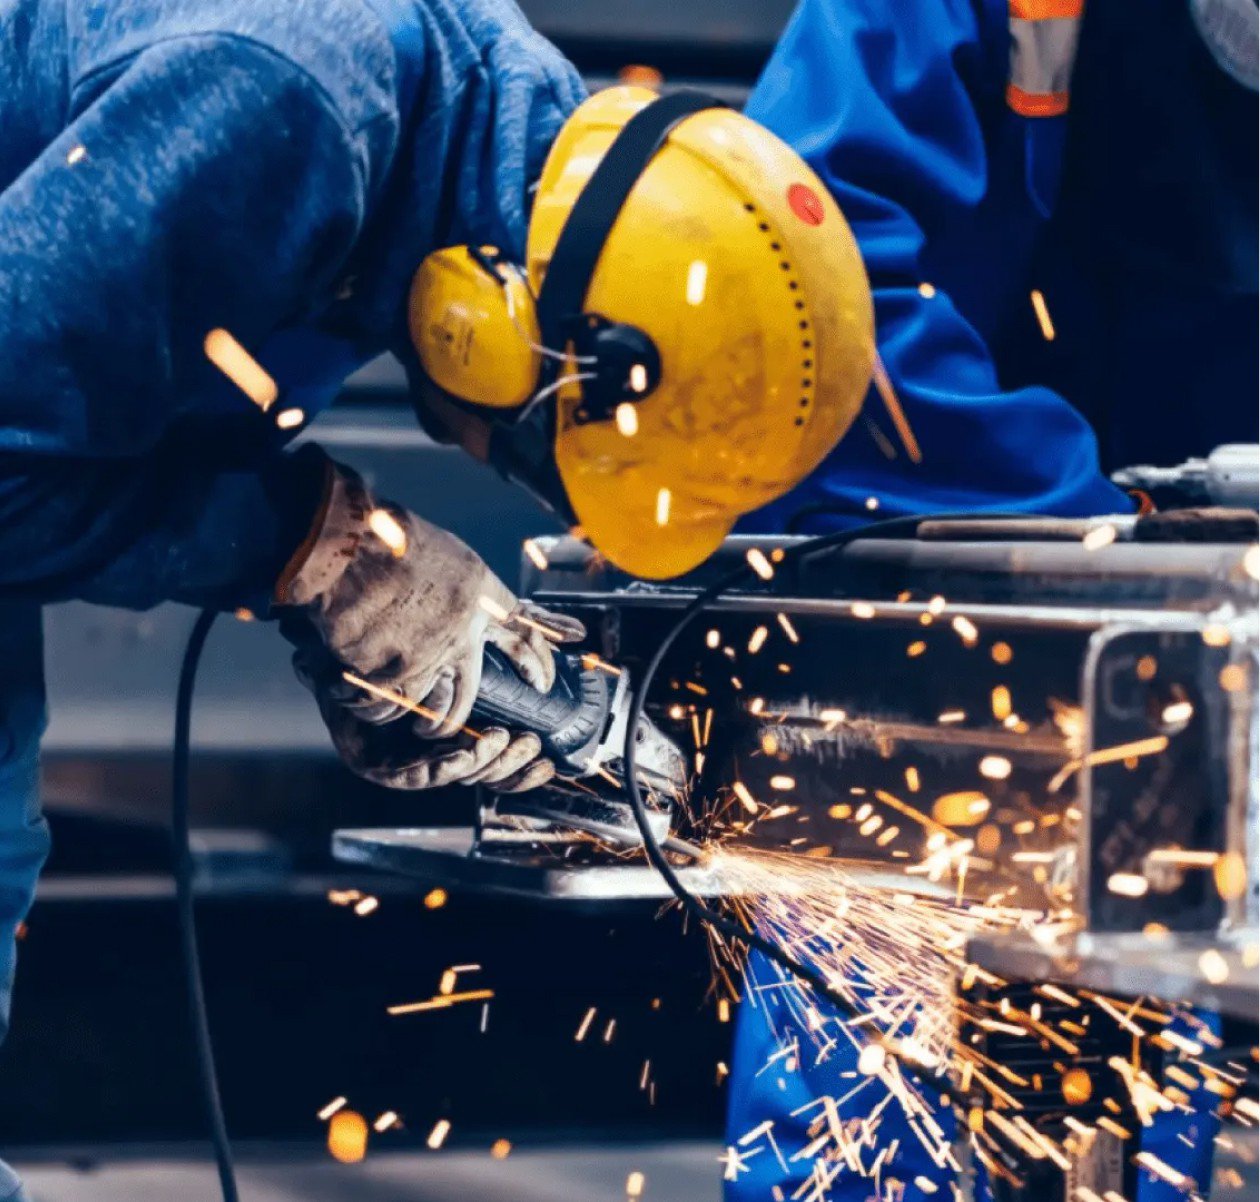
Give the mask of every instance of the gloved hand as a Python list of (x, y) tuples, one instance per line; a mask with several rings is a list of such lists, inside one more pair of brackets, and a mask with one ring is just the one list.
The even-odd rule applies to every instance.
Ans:
[[(558, 643), (579, 640), (586, 632), (576, 620), (521, 604), (470, 548), (452, 535), (387, 502), (374, 503), (356, 474), (334, 465), (324, 513), (276, 587), (277, 602), (290, 608), (281, 628), (299, 647), (294, 667), (315, 693), (335, 744), (351, 769), (380, 784), (417, 789), (460, 780), (513, 788), (535, 787), (555, 771), (538, 758), (542, 746), (536, 736), (491, 729), (478, 738), (462, 731), (475, 700), (485, 642), (496, 644), (530, 686), (547, 692), (555, 680), (550, 634)], [(344, 680), (344, 670), (412, 703), (406, 706)], [(370, 727), (394, 724), (387, 734), (371, 735)], [(394, 722), (411, 709), (407, 722)]]

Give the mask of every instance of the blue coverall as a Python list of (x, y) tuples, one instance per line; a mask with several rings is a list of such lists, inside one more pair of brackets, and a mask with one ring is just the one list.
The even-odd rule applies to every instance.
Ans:
[[(581, 80), (555, 49), (533, 31), (510, 0), (0, 0), (0, 1037), (7, 1030), (15, 958), (14, 931), (27, 911), (48, 843), (37, 795), (37, 753), (44, 717), (39, 603), (68, 598), (141, 609), (167, 599), (267, 612), (273, 583), (314, 519), (324, 468), (310, 458), (282, 453), (274, 425), (206, 361), (202, 340), (213, 327), (226, 327), (274, 373), (289, 404), (312, 415), (329, 402), (350, 370), (388, 348), (408, 357), (405, 298), (413, 273), (426, 254), (439, 246), (483, 241), (523, 254), (529, 189), (559, 128), (583, 97)], [(0, 1165), (0, 1200), (21, 1197), (17, 1179)]]
[[(1128, 511), (1132, 504), (1101, 476), (1092, 421), (1110, 468), (1133, 462), (1177, 463), (1223, 442), (1257, 441), (1256, 95), (1226, 78), (1190, 30), (1186, 0), (1151, 0), (1140, 9), (1106, 0), (1087, 0), (1068, 117), (1021, 117), (1005, 103), (1011, 44), (1006, 0), (802, 0), (746, 110), (794, 146), (826, 181), (852, 225), (872, 280), (880, 351), (923, 450), (923, 464), (889, 460), (859, 426), (801, 488), (742, 523), (747, 531), (819, 530), (868, 521), (865, 498), (877, 497), (881, 515), (982, 508), (1070, 515)], [(776, 1185), (786, 1199), (810, 1177), (811, 1161), (789, 1159), (807, 1143), (806, 1122), (791, 1112), (820, 1096), (846, 1093), (857, 1055), (839, 1054), (817, 1067), (806, 1051), (796, 1072), (763, 1068), (779, 1047), (763, 1006), (741, 1006), (730, 1087), (729, 1140), (772, 1120), (786, 1170), (765, 1141), (726, 1193), (731, 1202), (768, 1202)], [(1143, 1135), (1145, 1146), (1208, 1186), (1212, 1099), (1204, 1097), (1196, 1115), (1163, 1117)], [(905, 1182), (910, 1202), (929, 1196), (914, 1180), (921, 1174), (943, 1191), (950, 1175), (935, 1167), (893, 1108), (881, 1135), (902, 1135), (897, 1161), (884, 1172)], [(857, 1202), (872, 1193), (872, 1182), (848, 1173), (828, 1196)], [(1032, 288), (1043, 292), (1057, 337), (1044, 339), (1029, 300)], [(1176, 1198), (1174, 1188), (1145, 1177), (1140, 1202)], [(864, 1117), (873, 1101), (863, 1094), (841, 1117)], [(753, 980), (773, 981), (771, 967), (754, 957)]]

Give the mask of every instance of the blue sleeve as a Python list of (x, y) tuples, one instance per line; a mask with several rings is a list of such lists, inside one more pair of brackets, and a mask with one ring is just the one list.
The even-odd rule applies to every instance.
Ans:
[[(881, 0), (803, 0), (750, 102), (747, 112), (796, 147), (830, 188), (854, 230), (871, 277), (881, 355), (922, 450), (923, 463), (912, 465), (903, 454), (890, 462), (860, 420), (806, 485), (757, 519), (779, 525), (804, 505), (821, 504), (862, 516), (866, 497), (877, 496), (882, 515), (977, 508), (1068, 514), (1128, 511), (1132, 505), (1100, 475), (1095, 437), (1082, 417), (1059, 395), (1042, 387), (1003, 390), (984, 340), (941, 291), (925, 298), (917, 288), (927, 278), (922, 261), (927, 238), (951, 238), (987, 193), (989, 171), (982, 121), (971, 89), (993, 76), (992, 47), (979, 26), (978, 6), (963, 0), (907, 5)], [(878, 401), (867, 400), (870, 414), (882, 416)]]
[(318, 503), (323, 466), (279, 453), (269, 420), (219, 378), (202, 349), (206, 332), (222, 325), (249, 348), (320, 300), (331, 288), (363, 220), (364, 149), (310, 77), (291, 61), (246, 38), (209, 34), (159, 43), (94, 80), (65, 131), (0, 196), (0, 588), (43, 600), (69, 596), (140, 608), (170, 597), (232, 605), (263, 596), (309, 525)]

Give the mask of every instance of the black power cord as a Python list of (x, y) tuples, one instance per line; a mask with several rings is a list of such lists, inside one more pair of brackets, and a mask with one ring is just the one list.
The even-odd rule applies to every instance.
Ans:
[(172, 764), (172, 816), (173, 870), (176, 889), (179, 932), (187, 993), (192, 1023), (199, 1079), (218, 1173), (223, 1202), (239, 1202), (232, 1151), (221, 1100), (200, 963), (194, 903), (195, 868), (190, 840), (189, 787), (190, 735), (193, 694), (198, 666), (208, 636), (218, 614), (209, 608), (199, 614), (186, 645), (178, 684)]

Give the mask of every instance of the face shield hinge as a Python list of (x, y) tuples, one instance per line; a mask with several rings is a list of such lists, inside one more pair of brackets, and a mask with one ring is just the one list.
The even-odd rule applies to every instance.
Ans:
[(572, 412), (573, 420), (580, 425), (613, 420), (618, 407), (623, 404), (636, 404), (647, 399), (661, 382), (661, 357), (653, 341), (646, 333), (632, 325), (612, 322), (595, 314), (585, 314), (573, 327), (570, 338), (579, 368), (582, 403)]

